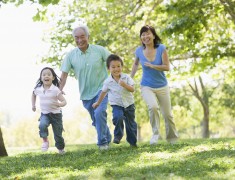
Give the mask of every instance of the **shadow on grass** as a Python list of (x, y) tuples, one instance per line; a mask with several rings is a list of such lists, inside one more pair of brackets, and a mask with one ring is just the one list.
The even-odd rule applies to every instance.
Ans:
[[(139, 148), (131, 148), (125, 144), (119, 145), (112, 145), (109, 151), (99, 151), (95, 145), (89, 145), (67, 146), (68, 152), (63, 156), (53, 153), (44, 154), (40, 153), (27, 153), (12, 157), (0, 158), (0, 179), (9, 178), (9, 177), (13, 178), (22, 175), (26, 179), (55, 179), (56, 176), (61, 179), (89, 179), (92, 177), (96, 177), (110, 179), (120, 179), (124, 178), (135, 179), (156, 179), (169, 176), (179, 177), (185, 179), (197, 178), (208, 179), (213, 179), (211, 175), (211, 171), (218, 173), (229, 171), (231, 168), (226, 162), (220, 161), (216, 162), (215, 159), (231, 158), (235, 158), (235, 150), (222, 148), (198, 152), (193, 152), (187, 155), (182, 156), (179, 152), (183, 152), (200, 144), (201, 141), (190, 143), (184, 142), (173, 145), (161, 143), (156, 146), (151, 146), (145, 143), (140, 144)], [(157, 153), (169, 154), (168, 158), (157, 157)], [(219, 143), (222, 141), (217, 140), (212, 143)], [(150, 157), (142, 157), (147, 153)], [(202, 145), (207, 144), (205, 140)]]

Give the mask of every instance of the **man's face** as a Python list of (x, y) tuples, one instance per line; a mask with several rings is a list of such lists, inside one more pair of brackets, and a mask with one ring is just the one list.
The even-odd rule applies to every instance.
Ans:
[(85, 52), (88, 47), (88, 42), (89, 38), (88, 35), (86, 35), (85, 31), (81, 28), (77, 29), (74, 33), (74, 39), (78, 47), (81, 51)]

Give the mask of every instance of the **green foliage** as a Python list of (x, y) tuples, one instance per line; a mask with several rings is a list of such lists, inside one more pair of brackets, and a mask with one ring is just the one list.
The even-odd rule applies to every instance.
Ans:
[(183, 88), (173, 88), (175, 89), (171, 89), (171, 100), (172, 106), (180, 106), (184, 107), (189, 110), (190, 110), (190, 98), (188, 95), (187, 97), (185, 91), (183, 91)]
[[(75, 24), (84, 23), (88, 25), (90, 29), (90, 43), (102, 45), (106, 47), (113, 53), (120, 55), (124, 60), (124, 72), (129, 73), (131, 69), (134, 57), (135, 48), (140, 45), (139, 36), (139, 30), (142, 25), (149, 24), (154, 26), (167, 48), (173, 69), (170, 73), (166, 73), (167, 77), (173, 82), (179, 84), (181, 89), (172, 90), (172, 100), (173, 108), (179, 109), (182, 114), (182, 118), (187, 118), (188, 113), (194, 114), (195, 120), (200, 121), (202, 117), (197, 108), (196, 109), (189, 103), (193, 97), (185, 92), (181, 85), (183, 81), (188, 81), (189, 78), (197, 77), (203, 73), (210, 74), (214, 71), (217, 71), (211, 79), (215, 79), (220, 84), (231, 84), (231, 88), (221, 86), (217, 89), (223, 90), (224, 98), (221, 94), (220, 114), (224, 108), (234, 109), (232, 95), (229, 89), (233, 88), (235, 73), (234, 65), (235, 47), (234, 39), (235, 19), (235, 11), (232, 0), (207, 0), (157, 1), (147, 0), (143, 1), (135, 0), (124, 0), (120, 1), (108, 0), (74, 0), (71, 4), (64, 0), (61, 1), (55, 0), (38, 1), (41, 5), (33, 20), (46, 21), (51, 24), (51, 28), (45, 35), (44, 40), (50, 42), (51, 46), (47, 56), (43, 57), (42, 61), (49, 63), (53, 66), (59, 67), (66, 53), (74, 47), (74, 43), (71, 32)], [(141, 97), (139, 89), (139, 85), (137, 85), (135, 94), (136, 108), (136, 115), (139, 126), (149, 120), (146, 106)], [(218, 90), (206, 84), (207, 91), (210, 103), (210, 109), (214, 109), (216, 97), (211, 97), (212, 93), (219, 94)], [(141, 70), (139, 70), (135, 77), (136, 84), (140, 82)], [(222, 80), (219, 80), (217, 76), (226, 73)], [(2, 2), (17, 2), (15, 0)], [(192, 124), (197, 129), (199, 125)], [(56, 4), (53, 6), (46, 6), (50, 4)], [(19, 4), (26, 1), (20, 0)], [(233, 114), (234, 111), (227, 111)], [(224, 68), (222, 71), (218, 67)], [(75, 74), (71, 72), (71, 77)], [(211, 112), (212, 115), (216, 112)], [(217, 119), (213, 118), (214, 122)]]
[(220, 99), (223, 106), (229, 109), (229, 111), (234, 118), (235, 114), (235, 95), (234, 91), (235, 87), (235, 82), (231, 83), (233, 84), (223, 84), (222, 89), (223, 95)]
[(235, 159), (235, 153), (234, 149), (235, 143), (235, 139), (216, 139), (204, 140), (198, 139), (196, 140), (187, 140), (181, 141), (174, 145), (167, 144), (162, 141), (156, 146), (151, 146), (146, 143), (140, 143), (138, 148), (132, 149), (126, 144), (116, 145), (112, 144), (110, 150), (106, 151), (99, 151), (95, 145), (75, 145), (66, 147), (67, 153), (61, 156), (55, 153), (55, 149), (51, 149), (48, 153), (42, 153), (37, 150), (28, 150), (23, 149), (23, 153), (17, 148), (13, 154), (14, 149), (9, 150), (10, 157), (1, 158), (0, 165), (1, 172), (0, 179), (88, 179), (134, 179), (138, 180), (143, 179), (232, 179), (235, 175), (234, 169)]
[(39, 0), (39, 4), (43, 5), (44, 6), (48, 6), (50, 4), (54, 5), (59, 3), (60, 0)]
[[(220, 2), (212, 0), (203, 1), (187, 0), (181, 2), (177, 1), (173, 1), (168, 4), (161, 2), (129, 0), (119, 1), (109, 1), (101, 0), (94, 2), (94, 0), (81, 1), (75, 1), (71, 4), (62, 1), (59, 5), (61, 9), (59, 12), (55, 6), (56, 13), (51, 14), (47, 13), (47, 18), (51, 17), (48, 22), (56, 22), (52, 29), (51, 34), (47, 36), (47, 40), (52, 44), (50, 51), (49, 56), (43, 58), (43, 60), (59, 67), (61, 61), (68, 50), (67, 47), (74, 44), (70, 33), (72, 30), (71, 24), (81, 22), (87, 23), (91, 32), (90, 43), (99, 44), (105, 46), (112, 52), (120, 55), (125, 60), (125, 72), (129, 72), (131, 67), (135, 48), (140, 44), (138, 34), (140, 27), (145, 24), (150, 24), (156, 27), (158, 32), (164, 41), (168, 48), (171, 61), (184, 61), (180, 66), (176, 66), (175, 73), (178, 78), (186, 76), (191, 76), (198, 75), (199, 72), (208, 72), (223, 60), (228, 61), (230, 57), (234, 57), (235, 52), (234, 41), (234, 25), (227, 18), (227, 14), (223, 6)], [(37, 15), (37, 19), (44, 19), (42, 17)], [(136, 76), (140, 76), (139, 71)], [(58, 34), (63, 36), (62, 39)], [(190, 13), (187, 12), (190, 8)]]
[(17, 6), (22, 4), (26, 2), (36, 3), (40, 4), (44, 6), (47, 6), (51, 4), (53, 5), (58, 4), (60, 0), (1, 0), (0, 2), (5, 4), (8, 3), (15, 3)]
[[(232, 37), (234, 36), (234, 25), (230, 20), (230, 24), (227, 20), (227, 14), (225, 10), (223, 5), (218, 1), (210, 0), (204, 1), (187, 0), (183, 1), (172, 1), (163, 8), (165, 14), (167, 14), (166, 19), (163, 19), (165, 26), (162, 31), (164, 35), (169, 37), (169, 47), (171, 54), (171, 58), (177, 60), (191, 60), (191, 68), (186, 68), (184, 71), (186, 75), (204, 71), (204, 72), (208, 72), (218, 64), (221, 59), (228, 61), (228, 57), (234, 57), (235, 50), (234, 41)], [(190, 8), (190, 13), (187, 12)], [(180, 70), (183, 71), (182, 67)]]
[(46, 15), (47, 11), (46, 9), (42, 11), (38, 9), (38, 12), (37, 13), (33, 18), (34, 21), (46, 21), (47, 19)]
[[(173, 72), (167, 73), (167, 77), (174, 81), (178, 81), (186, 79), (190, 77), (197, 77), (203, 72), (207, 73), (221, 64), (225, 64), (233, 59), (235, 52), (234, 39), (233, 41), (234, 31), (234, 25), (231, 20), (227, 20), (227, 13), (223, 5), (219, 1), (209, 0), (202, 0), (198, 1), (194, 0), (172, 1), (165, 3), (162, 1), (156, 2), (148, 0), (144, 1), (133, 0), (113, 1), (101, 0), (97, 1), (91, 0), (79, 0), (69, 4), (63, 1), (59, 4), (60, 10), (55, 6), (55, 11), (38, 16), (43, 19), (46, 15), (48, 22), (55, 22), (51, 29), (50, 34), (44, 38), (52, 44), (50, 52), (42, 61), (50, 63), (55, 66), (60, 66), (61, 62), (65, 55), (74, 45), (73, 39), (71, 33), (73, 25), (80, 23), (86, 23), (90, 30), (90, 43), (97, 44), (107, 47), (111, 52), (120, 55), (124, 60), (124, 72), (129, 73), (133, 62), (135, 48), (140, 45), (139, 36), (139, 30), (142, 25), (149, 24), (154, 26), (168, 48), (169, 55), (173, 65), (175, 66)], [(202, 117), (189, 103), (193, 95), (186, 95), (182, 87), (173, 91), (172, 105), (177, 107), (181, 106), (180, 110), (187, 114), (189, 109), (192, 114), (197, 114), (194, 119), (200, 123)], [(147, 108), (140, 95), (139, 84), (141, 73), (139, 69), (135, 78), (136, 84), (135, 100), (136, 108), (136, 119), (139, 125), (149, 121)], [(209, 98), (214, 90), (206, 86), (207, 90), (203, 97)], [(191, 128), (197, 128), (201, 125), (192, 125)], [(188, 119), (185, 115), (182, 119)]]

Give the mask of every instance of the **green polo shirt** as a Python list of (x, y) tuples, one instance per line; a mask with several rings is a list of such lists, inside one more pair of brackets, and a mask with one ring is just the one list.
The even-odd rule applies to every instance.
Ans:
[(78, 84), (80, 93), (80, 99), (83, 100), (89, 100), (95, 97), (97, 94), (102, 88), (104, 80), (108, 77), (108, 74), (106, 66), (106, 60), (110, 53), (108, 50), (101, 46), (97, 45), (93, 45), (89, 44), (89, 46), (86, 52), (82, 52), (79, 48), (76, 48), (69, 52), (66, 56), (62, 63), (61, 70), (63, 72), (69, 73), (70, 70), (73, 69), (75, 74), (76, 79), (78, 80)]

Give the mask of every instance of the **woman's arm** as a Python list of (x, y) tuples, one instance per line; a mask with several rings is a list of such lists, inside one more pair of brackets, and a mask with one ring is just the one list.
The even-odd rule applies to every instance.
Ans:
[(151, 68), (161, 71), (169, 71), (170, 69), (170, 63), (168, 57), (167, 51), (165, 50), (164, 49), (162, 56), (162, 65), (154, 65), (148, 62), (147, 61), (144, 65)]
[(139, 59), (137, 58), (135, 58), (135, 60), (132, 66), (132, 69), (130, 77), (133, 78), (138, 69), (139, 63)]

